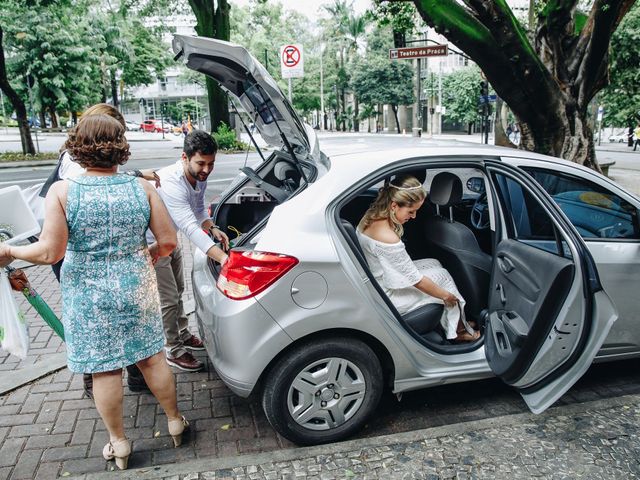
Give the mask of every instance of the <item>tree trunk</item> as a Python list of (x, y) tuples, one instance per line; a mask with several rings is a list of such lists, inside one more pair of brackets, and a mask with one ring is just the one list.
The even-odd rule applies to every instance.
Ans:
[(109, 75), (111, 94), (112, 99), (112, 103), (115, 108), (118, 108), (119, 104), (118, 91), (117, 84), (116, 73), (114, 69), (109, 69)]
[(354, 128), (354, 132), (359, 132), (359, 122), (358, 118), (359, 114), (359, 103), (357, 98), (354, 94), (354, 111), (353, 120)]
[(77, 113), (75, 110), (71, 112), (72, 122), (72, 123), (74, 126), (77, 125), (78, 121), (78, 118)]
[(508, 122), (508, 106), (498, 97), (495, 104), (496, 116), (494, 139), (494, 144), (500, 146), (515, 148), (518, 147), (512, 143), (505, 130), (505, 126)]
[[(227, 0), (217, 0), (218, 7), (214, 10), (214, 2), (209, 0), (189, 0), (189, 3), (196, 18), (197, 22), (195, 29), (199, 36), (224, 40), (228, 41), (230, 37), (229, 13), (230, 7)], [(212, 132), (217, 130), (222, 122), (230, 125), (228, 105), (228, 97), (220, 88), (216, 82), (207, 76), (206, 81), (210, 119), (210, 128)]]
[(47, 127), (46, 122), (45, 107), (43, 106), (39, 113), (40, 128), (45, 128)]
[(399, 134), (401, 133), (398, 116), (398, 105), (394, 104), (392, 104), (390, 105), (393, 112), (396, 124), (397, 132)]
[(51, 118), (51, 128), (58, 128), (59, 126), (56, 110), (55, 105), (50, 105), (49, 110)]
[(588, 124), (586, 112), (567, 112), (563, 105), (553, 116), (561, 118), (561, 126), (554, 127), (554, 122), (545, 122), (544, 120), (527, 122), (523, 121), (518, 122), (520, 129), (520, 141), (519, 148), (566, 159), (572, 159), (576, 162), (600, 172), (600, 168), (597, 163), (592, 130)]

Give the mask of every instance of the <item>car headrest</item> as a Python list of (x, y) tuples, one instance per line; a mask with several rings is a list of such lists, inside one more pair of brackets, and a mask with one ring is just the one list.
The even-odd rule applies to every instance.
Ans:
[(279, 162), (274, 165), (274, 169), (273, 171), (274, 175), (278, 180), (283, 181), (287, 179), (292, 179), (298, 181), (300, 180), (300, 174), (298, 170), (293, 166), (288, 163), (284, 162)]
[(449, 172), (441, 172), (435, 176), (431, 184), (429, 195), (430, 200), (433, 204), (444, 207), (454, 205), (460, 203), (462, 199), (462, 183), (459, 177)]

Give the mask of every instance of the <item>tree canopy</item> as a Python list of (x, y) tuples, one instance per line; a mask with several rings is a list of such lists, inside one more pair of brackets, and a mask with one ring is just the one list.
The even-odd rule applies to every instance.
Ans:
[(607, 84), (609, 40), (635, 0), (595, 0), (590, 3), (590, 10), (584, 13), (578, 0), (550, 0), (540, 2), (534, 24), (528, 30), (514, 15), (505, 0), (413, 0), (417, 10), (426, 23), (461, 49), (480, 67), (499, 96), (507, 103), (518, 119), (521, 133), (520, 148), (565, 158), (598, 169), (592, 136), (587, 117), (588, 106), (595, 94)]
[(611, 58), (609, 79), (610, 83), (601, 93), (599, 97), (599, 103), (604, 106), (604, 124), (612, 126), (624, 126), (640, 120), (640, 70), (638, 66), (638, 49), (640, 45), (640, 5), (636, 4), (625, 17), (620, 26), (613, 35), (611, 43)]

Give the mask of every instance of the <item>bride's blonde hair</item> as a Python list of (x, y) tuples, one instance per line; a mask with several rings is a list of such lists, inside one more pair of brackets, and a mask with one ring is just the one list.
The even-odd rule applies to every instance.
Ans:
[(408, 175), (404, 175), (387, 184), (380, 189), (377, 197), (368, 209), (358, 224), (358, 230), (361, 232), (368, 228), (373, 222), (384, 219), (388, 220), (394, 231), (401, 238), (403, 234), (403, 226), (397, 220), (391, 209), (391, 203), (394, 202), (401, 207), (406, 207), (423, 201), (426, 197), (426, 193), (422, 185), (415, 177)]

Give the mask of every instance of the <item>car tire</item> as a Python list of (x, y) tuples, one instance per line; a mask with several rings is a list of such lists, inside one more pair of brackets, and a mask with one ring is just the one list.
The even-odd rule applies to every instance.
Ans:
[[(302, 344), (288, 352), (273, 365), (266, 377), (262, 394), (262, 405), (268, 420), (275, 430), (291, 441), (299, 445), (311, 445), (338, 441), (353, 434), (360, 429), (379, 403), (383, 387), (382, 369), (378, 358), (370, 347), (358, 339), (337, 338), (320, 340)], [(293, 417), (295, 413), (300, 413), (299, 422)], [(304, 386), (298, 390), (301, 381)]]

